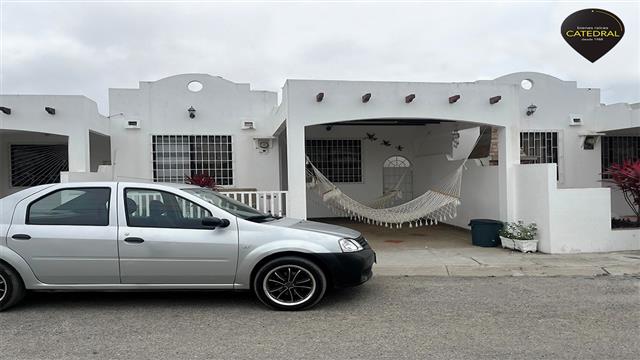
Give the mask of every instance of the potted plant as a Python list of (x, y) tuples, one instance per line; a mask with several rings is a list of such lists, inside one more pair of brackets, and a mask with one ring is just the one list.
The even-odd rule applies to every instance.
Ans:
[(185, 183), (192, 185), (195, 185), (213, 190), (214, 191), (218, 191), (219, 187), (216, 181), (212, 176), (205, 174), (196, 174), (191, 176), (185, 175)]
[(534, 240), (537, 233), (537, 225), (534, 223), (526, 224), (521, 221), (516, 222), (506, 222), (499, 234), (503, 248), (507, 248), (519, 250), (523, 252), (536, 252), (537, 250), (538, 240)]

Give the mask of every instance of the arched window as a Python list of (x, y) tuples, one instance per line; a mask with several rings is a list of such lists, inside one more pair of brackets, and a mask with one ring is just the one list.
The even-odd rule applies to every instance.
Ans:
[(413, 178), (411, 162), (406, 158), (400, 155), (396, 155), (390, 157), (384, 161), (383, 168), (383, 194), (396, 190), (400, 190), (401, 197), (393, 200), (394, 201), (387, 206), (395, 206), (413, 199)]
[(385, 161), (383, 166), (386, 168), (407, 168), (411, 167), (411, 164), (409, 160), (402, 156), (392, 156)]

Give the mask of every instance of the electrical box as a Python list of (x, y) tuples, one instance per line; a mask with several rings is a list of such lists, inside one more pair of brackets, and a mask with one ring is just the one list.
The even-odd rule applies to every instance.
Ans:
[(579, 126), (583, 125), (583, 119), (581, 115), (574, 114), (570, 114), (569, 117), (569, 125), (572, 126)]
[(130, 129), (140, 129), (140, 121), (138, 120), (132, 119), (128, 119), (125, 124), (125, 128)]
[(247, 121), (242, 121), (242, 126), (240, 127), (244, 130), (255, 129), (255, 123), (254, 121), (246, 120)]

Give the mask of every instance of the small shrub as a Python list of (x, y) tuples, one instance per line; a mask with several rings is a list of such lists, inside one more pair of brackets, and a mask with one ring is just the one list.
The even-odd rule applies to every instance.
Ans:
[(602, 181), (614, 184), (623, 194), (625, 200), (636, 216), (636, 222), (640, 223), (640, 160), (630, 161), (632, 160), (626, 160), (621, 164), (612, 164), (603, 174), (607, 175), (611, 178)]
[(215, 179), (209, 175), (205, 174), (196, 174), (191, 176), (185, 175), (185, 183), (192, 185), (196, 185), (201, 187), (208, 188), (212, 190), (217, 191), (218, 187), (217, 183)]
[(499, 235), (510, 239), (521, 240), (533, 240), (537, 234), (537, 225), (534, 223), (529, 224), (525, 224), (521, 221), (516, 222), (509, 222), (505, 223)]

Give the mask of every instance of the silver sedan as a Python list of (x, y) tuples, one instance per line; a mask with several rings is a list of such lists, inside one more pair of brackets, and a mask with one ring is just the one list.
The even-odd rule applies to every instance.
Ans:
[(278, 310), (297, 310), (311, 307), (322, 299), (328, 287), (344, 287), (358, 285), (370, 279), (376, 254), (359, 232), (343, 227), (288, 218), (279, 218), (261, 212), (209, 189), (180, 184), (104, 182), (41, 185), (30, 188), (0, 199), (0, 311), (10, 307), (20, 301), (27, 290), (64, 290), (215, 289), (252, 290), (264, 304)]

